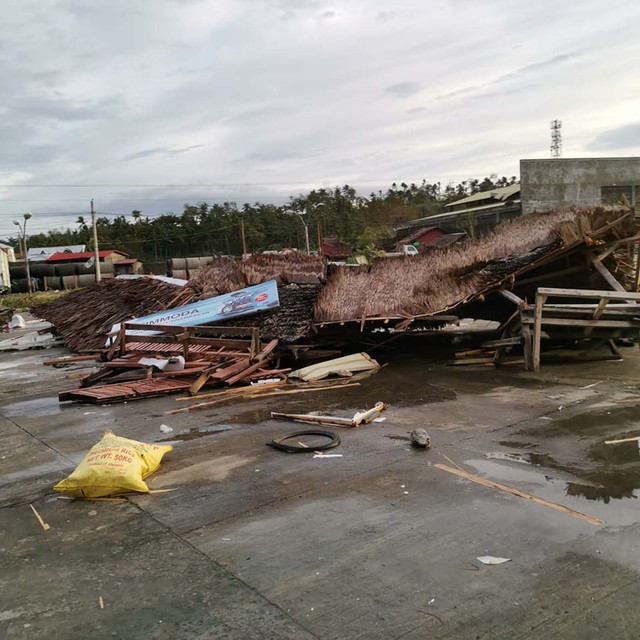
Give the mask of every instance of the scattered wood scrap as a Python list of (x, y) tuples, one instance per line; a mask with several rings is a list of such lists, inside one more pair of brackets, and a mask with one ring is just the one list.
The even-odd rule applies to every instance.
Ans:
[(187, 391), (193, 396), (206, 386), (219, 386), (284, 376), (282, 369), (272, 371), (269, 362), (279, 342), (275, 339), (265, 345), (261, 344), (258, 331), (252, 328), (211, 327), (207, 326), (179, 327), (124, 323), (117, 333), (115, 341), (101, 366), (80, 379), (80, 389), (62, 392), (59, 396), (60, 401), (92, 402), (100, 404), (117, 402)]
[(45, 532), (49, 530), (50, 529), (50, 525), (45, 522), (36, 509), (31, 503), (30, 505), (29, 505), (34, 515), (38, 521), (40, 525)]
[(490, 488), (505, 492), (534, 502), (568, 514), (583, 520), (591, 524), (599, 526), (605, 525), (605, 522), (597, 518), (582, 513), (565, 506), (539, 497), (508, 486), (469, 473), (460, 469), (456, 469), (440, 463), (436, 463), (434, 467), (484, 486)]
[(389, 405), (379, 401), (374, 407), (366, 411), (357, 413), (351, 418), (342, 418), (334, 416), (327, 416), (311, 414), (294, 414), (275, 412), (271, 412), (271, 417), (274, 419), (316, 424), (323, 424), (341, 427), (354, 428), (364, 424), (368, 424), (374, 421)]

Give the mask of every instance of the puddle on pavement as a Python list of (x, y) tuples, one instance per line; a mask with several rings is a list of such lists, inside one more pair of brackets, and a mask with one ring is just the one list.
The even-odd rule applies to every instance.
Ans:
[(27, 417), (34, 417), (52, 415), (61, 413), (62, 409), (57, 396), (48, 396), (46, 397), (33, 399), (4, 405), (1, 410), (3, 415), (10, 417), (24, 416)]
[(557, 465), (550, 455), (531, 452), (523, 453), (491, 452), (484, 455), (488, 459), (502, 460), (535, 466), (555, 467)]
[(258, 424), (270, 420), (270, 414), (271, 410), (263, 408), (259, 409), (248, 410), (235, 414), (234, 419), (241, 424)]
[[(487, 456), (500, 459), (531, 464), (565, 472), (575, 477), (575, 481), (566, 483), (566, 495), (607, 503), (613, 500), (636, 498), (640, 485), (640, 449), (636, 441), (611, 445), (605, 445), (604, 441), (640, 435), (640, 417), (637, 407), (626, 405), (591, 410), (567, 417), (558, 417), (551, 421), (528, 428), (520, 433), (544, 443), (545, 455), (529, 452), (511, 452)], [(516, 441), (502, 441), (503, 446), (522, 449), (536, 447), (528, 440), (524, 440), (518, 448)]]
[(234, 429), (234, 427), (230, 425), (220, 425), (201, 429), (197, 427), (193, 428), (190, 428), (188, 432), (181, 432), (176, 434), (172, 437), (163, 437), (158, 440), (163, 442), (182, 441), (188, 441), (225, 432)]

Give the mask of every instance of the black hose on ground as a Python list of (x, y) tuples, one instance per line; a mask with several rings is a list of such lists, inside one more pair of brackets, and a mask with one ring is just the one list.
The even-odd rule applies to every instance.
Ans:
[[(308, 453), (312, 452), (323, 451), (337, 447), (341, 441), (339, 436), (335, 433), (323, 430), (312, 429), (294, 432), (278, 439), (275, 438), (266, 444), (278, 450), (292, 453)], [(308, 446), (301, 444), (286, 443), (286, 441), (305, 436), (318, 436), (328, 438), (328, 442), (320, 445)]]

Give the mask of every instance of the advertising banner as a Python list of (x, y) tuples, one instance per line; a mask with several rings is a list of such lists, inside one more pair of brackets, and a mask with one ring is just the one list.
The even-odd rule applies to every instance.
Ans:
[[(180, 326), (192, 326), (209, 324), (278, 307), (279, 303), (277, 284), (274, 279), (263, 283), (226, 294), (127, 321), (138, 324)], [(126, 335), (153, 335), (153, 332), (138, 330), (128, 330)], [(117, 332), (120, 327), (119, 323), (112, 327), (112, 332)]]

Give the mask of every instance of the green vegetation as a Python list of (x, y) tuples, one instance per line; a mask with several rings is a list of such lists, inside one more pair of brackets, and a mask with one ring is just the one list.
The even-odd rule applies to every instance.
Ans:
[(0, 308), (10, 309), (15, 311), (20, 310), (28, 310), (33, 306), (50, 302), (66, 295), (68, 291), (45, 291), (41, 292), (9, 294), (0, 296)]
[[(478, 192), (512, 184), (517, 180), (493, 175), (482, 180), (468, 180), (456, 185), (443, 186), (439, 183), (395, 184), (385, 192), (372, 193), (367, 197), (358, 195), (355, 189), (347, 185), (341, 188), (314, 190), (307, 194), (294, 197), (284, 206), (258, 203), (239, 206), (235, 203), (185, 205), (182, 215), (166, 214), (149, 218), (136, 209), (130, 216), (118, 216), (112, 219), (101, 217), (97, 218), (98, 235), (102, 247), (120, 249), (145, 261), (161, 261), (170, 257), (222, 254), (239, 256), (242, 252), (241, 224), (243, 224), (248, 251), (276, 250), (288, 247), (304, 247), (304, 228), (301, 220), (290, 211), (307, 212), (311, 249), (317, 249), (317, 237), (337, 236), (361, 250), (371, 245), (379, 246), (384, 239), (393, 236), (393, 226), (401, 222), (442, 213), (447, 203)], [(80, 216), (76, 228), (29, 236), (29, 246), (50, 246), (72, 244), (91, 244), (91, 232), (88, 219)]]

